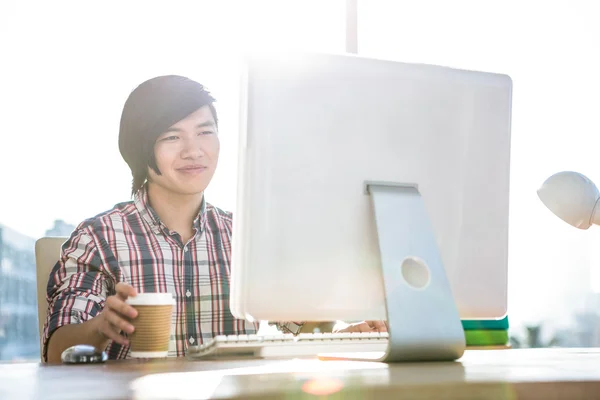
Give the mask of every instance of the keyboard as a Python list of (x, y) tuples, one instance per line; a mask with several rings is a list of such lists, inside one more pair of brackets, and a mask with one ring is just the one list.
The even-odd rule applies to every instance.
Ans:
[(315, 356), (325, 353), (357, 353), (386, 352), (388, 340), (388, 332), (362, 332), (360, 333), (302, 333), (295, 336), (291, 334), (265, 335), (225, 335), (217, 336), (202, 345), (190, 347), (187, 354), (189, 358), (200, 359), (245, 358), (282, 358)]

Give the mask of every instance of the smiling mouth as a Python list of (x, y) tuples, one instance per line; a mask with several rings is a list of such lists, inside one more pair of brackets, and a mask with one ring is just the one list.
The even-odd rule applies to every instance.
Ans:
[(203, 166), (188, 166), (190, 167), (185, 167), (177, 169), (178, 171), (186, 173), (196, 173), (201, 172), (207, 169), (207, 167)]

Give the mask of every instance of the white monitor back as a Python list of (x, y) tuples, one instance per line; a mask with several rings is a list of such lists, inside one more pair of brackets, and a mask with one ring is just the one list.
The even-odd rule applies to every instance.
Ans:
[(378, 242), (370, 198), (364, 191), (364, 181), (417, 183), (425, 203), (461, 318), (499, 318), (506, 315), (510, 136), (512, 82), (508, 76), (496, 74), (362, 58), (348, 55), (289, 54), (250, 57), (242, 89), (245, 99), (242, 103), (237, 206), (234, 223), (231, 307), (235, 316), (260, 320), (357, 320), (386, 319)]

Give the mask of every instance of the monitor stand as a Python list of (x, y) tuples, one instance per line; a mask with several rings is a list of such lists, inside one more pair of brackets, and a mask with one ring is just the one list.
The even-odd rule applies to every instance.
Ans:
[(417, 361), (451, 361), (459, 359), (463, 355), (466, 345), (464, 332), (456, 304), (453, 297), (430, 221), (421, 195), (416, 184), (401, 184), (381, 182), (365, 182), (365, 192), (371, 196), (377, 230), (385, 294), (389, 339), (387, 351), (377, 360), (388, 362)]

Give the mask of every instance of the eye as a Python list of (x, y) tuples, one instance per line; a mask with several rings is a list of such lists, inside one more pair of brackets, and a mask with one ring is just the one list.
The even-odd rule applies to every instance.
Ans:
[(161, 139), (161, 141), (173, 141), (178, 139), (179, 137), (175, 135), (171, 135)]
[(206, 131), (199, 132), (198, 135), (207, 135), (214, 134), (214, 131), (210, 130), (204, 130)]

